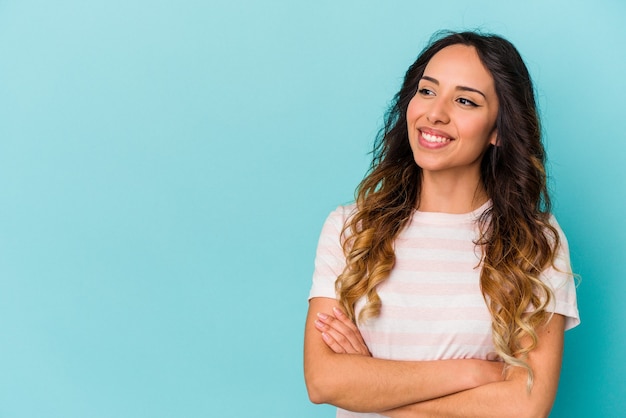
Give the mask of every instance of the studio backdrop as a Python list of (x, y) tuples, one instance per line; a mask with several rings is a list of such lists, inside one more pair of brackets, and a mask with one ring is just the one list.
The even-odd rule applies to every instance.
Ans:
[(625, 239), (626, 210), (624, 112), (626, 61), (626, 3), (618, 0), (579, 1), (391, 1), (323, 0), (319, 1), (187, 0), (0, 0), (0, 418), (334, 417), (334, 408), (309, 403), (302, 373), (302, 338), (315, 249), (322, 223), (332, 208), (350, 201), (369, 164), (369, 150), (406, 69), (437, 29), (478, 29), (507, 37), (520, 49), (535, 81), (548, 157), (554, 211), (569, 240), (573, 265), (580, 278), (578, 294), (582, 325), (567, 333), (561, 382), (552, 417), (621, 417), (626, 410)]

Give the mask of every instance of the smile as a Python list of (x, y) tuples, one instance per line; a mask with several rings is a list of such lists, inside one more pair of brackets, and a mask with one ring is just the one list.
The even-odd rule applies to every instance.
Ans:
[(421, 131), (422, 137), (426, 142), (433, 143), (441, 144), (446, 143), (451, 141), (451, 138), (435, 135)]

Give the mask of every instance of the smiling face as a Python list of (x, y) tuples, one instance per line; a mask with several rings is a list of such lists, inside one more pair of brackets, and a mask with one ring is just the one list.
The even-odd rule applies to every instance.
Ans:
[(410, 102), (407, 109), (407, 119), (408, 137), (415, 161), (422, 169), (425, 176), (436, 173), (450, 173), (468, 178), (480, 179), (480, 161), (489, 144), (496, 144), (496, 134), (495, 124), (498, 113), (498, 101), (492, 76), (480, 60), (474, 47), (458, 44), (444, 48), (434, 55), (425, 68), (423, 76), (419, 82), (417, 92)]

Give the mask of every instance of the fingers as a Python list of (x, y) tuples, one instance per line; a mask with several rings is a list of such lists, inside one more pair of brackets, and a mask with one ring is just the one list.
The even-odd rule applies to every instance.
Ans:
[(336, 353), (347, 353), (347, 350), (352, 350), (351, 345), (344, 343), (345, 347), (340, 344), (331, 334), (338, 335), (336, 331), (332, 329), (332, 327), (324, 323), (322, 319), (326, 316), (323, 314), (318, 314), (318, 318), (315, 322), (315, 326), (317, 330), (321, 332), (322, 337), (325, 343)]
[(322, 337), (327, 345), (336, 353), (346, 353), (366, 355), (369, 356), (370, 354), (368, 349), (355, 325), (340, 310), (335, 310), (335, 316), (319, 313), (318, 318), (315, 322), (316, 328), (322, 333)]
[[(360, 332), (356, 326), (341, 309), (334, 306), (333, 311), (336, 318), (353, 331), (358, 345), (366, 346), (364, 341)], [(369, 350), (367, 352), (369, 355)]]
[(339, 329), (340, 324), (333, 320), (333, 318), (329, 316), (320, 315), (318, 320), (315, 321), (315, 325), (318, 330), (322, 332), (322, 337), (324, 341), (334, 352), (338, 353), (361, 354), (362, 352), (359, 348), (354, 346), (346, 334), (350, 332), (350, 330), (345, 328)]
[(342, 354), (343, 353), (347, 353), (347, 352), (342, 345), (337, 342), (329, 333), (323, 332), (322, 333), (322, 337), (325, 343), (336, 353)]

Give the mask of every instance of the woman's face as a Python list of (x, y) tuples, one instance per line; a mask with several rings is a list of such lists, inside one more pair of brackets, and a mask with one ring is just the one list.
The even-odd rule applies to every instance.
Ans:
[(498, 112), (498, 101), (492, 76), (480, 60), (474, 47), (459, 44), (447, 47), (435, 54), (427, 64), (422, 78), (419, 82), (417, 92), (408, 105), (407, 114), (408, 137), (415, 161), (425, 173), (449, 173), (460, 176), (480, 176), (480, 162), (488, 146), (496, 143), (496, 134), (495, 124)]

